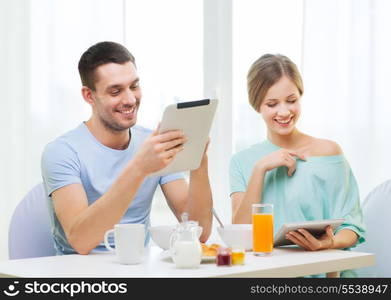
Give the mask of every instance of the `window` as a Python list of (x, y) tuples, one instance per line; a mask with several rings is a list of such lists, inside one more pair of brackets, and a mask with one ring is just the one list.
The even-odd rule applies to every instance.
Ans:
[(248, 101), (246, 80), (248, 71), (252, 63), (262, 55), (268, 53), (274, 54), (279, 53), (287, 56), (295, 62), (300, 69), (301, 62), (301, 53), (303, 4), (303, 0), (279, 0), (275, 1), (263, 0), (243, 0), (241, 1), (233, 1), (233, 104), (234, 117), (233, 115), (234, 152), (239, 151), (266, 138), (266, 129), (260, 115), (253, 110)]
[[(149, 0), (145, 1), (125, 1), (125, 44), (135, 57), (143, 95), (138, 116), (138, 125), (153, 129), (157, 126), (165, 107), (169, 104), (186, 101), (198, 100), (203, 98), (203, 2), (196, 0), (187, 1), (175, 0), (160, 1), (156, 0)], [(164, 196), (159, 188), (154, 198), (151, 214), (151, 224), (162, 224), (175, 223), (176, 219), (167, 206)]]

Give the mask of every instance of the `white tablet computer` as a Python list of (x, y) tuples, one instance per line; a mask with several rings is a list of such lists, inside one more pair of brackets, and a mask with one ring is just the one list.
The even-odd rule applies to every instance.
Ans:
[(302, 228), (307, 230), (316, 237), (318, 237), (325, 233), (325, 230), (328, 225), (331, 225), (333, 231), (343, 223), (345, 219), (328, 219), (324, 220), (310, 221), (292, 223), (283, 224), (277, 233), (274, 238), (274, 246), (278, 246), (291, 245), (295, 243), (285, 238), (286, 233)]
[(214, 99), (205, 99), (196, 101), (178, 103), (170, 105), (165, 109), (160, 126), (159, 131), (161, 133), (171, 130), (182, 130), (187, 138), (187, 141), (184, 145), (184, 150), (178, 153), (170, 164), (161, 170), (151, 175), (164, 175), (170, 173), (192, 170), (197, 169), (200, 165), (204, 150), (209, 137), (210, 130), (217, 106), (218, 100)]

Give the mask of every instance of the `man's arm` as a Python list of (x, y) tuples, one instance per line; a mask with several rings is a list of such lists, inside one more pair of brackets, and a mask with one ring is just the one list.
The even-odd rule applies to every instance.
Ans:
[(105, 232), (113, 227), (113, 225), (119, 223), (142, 182), (145, 176), (137, 171), (137, 167), (133, 161), (128, 165), (124, 171), (113, 184), (108, 191), (92, 204), (88, 206), (87, 196), (83, 187), (81, 184), (72, 184), (59, 189), (52, 193), (52, 198), (55, 212), (63, 228), (69, 243), (79, 254), (87, 254), (101, 242)]
[(87, 254), (101, 242), (106, 231), (110, 229), (119, 222), (131, 203), (138, 189), (146, 176), (163, 168), (170, 163), (176, 154), (182, 149), (181, 145), (184, 141), (183, 134), (179, 131), (173, 131), (162, 134), (158, 134), (156, 130), (145, 142), (133, 159), (128, 164), (106, 193), (104, 194), (92, 204), (88, 206), (87, 196), (81, 184), (72, 184), (58, 189), (52, 193), (52, 198), (55, 212), (63, 228), (69, 243), (79, 254)]
[(203, 231), (200, 238), (200, 242), (206, 242), (210, 235), (212, 223), (212, 209), (213, 205), (212, 196), (208, 175), (208, 167), (207, 156), (205, 154), (199, 168), (190, 172), (190, 182), (189, 184), (183, 179), (170, 182), (162, 185), (162, 190), (167, 200), (169, 206), (176, 216), (179, 221), (182, 213), (186, 211), (189, 213), (189, 220), (194, 220), (199, 222), (199, 225), (203, 227)]

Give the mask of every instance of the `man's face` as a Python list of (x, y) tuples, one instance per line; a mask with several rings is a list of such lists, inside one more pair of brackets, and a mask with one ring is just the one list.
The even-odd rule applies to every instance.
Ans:
[(132, 62), (128, 62), (123, 64), (110, 63), (99, 66), (95, 71), (96, 80), (95, 85), (95, 91), (92, 91), (92, 97), (94, 101), (93, 108), (93, 113), (106, 128), (112, 131), (121, 131), (126, 130), (136, 124), (137, 118), (137, 114), (141, 98), (141, 90), (139, 84), (139, 79), (136, 68)]

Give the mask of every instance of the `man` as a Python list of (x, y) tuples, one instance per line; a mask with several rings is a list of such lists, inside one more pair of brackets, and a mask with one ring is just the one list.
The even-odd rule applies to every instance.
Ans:
[(124, 46), (112, 42), (101, 42), (89, 48), (82, 56), (79, 62), (79, 72), (83, 86), (81, 90), (84, 100), (92, 107), (92, 114), (90, 119), (47, 145), (42, 156), (42, 173), (51, 213), (55, 245), (58, 254), (80, 253), (85, 254), (104, 248), (102, 241), (105, 232), (118, 223), (143, 223), (148, 226), (152, 197), (159, 183), (169, 206), (179, 220), (183, 212), (187, 211), (190, 219), (199, 221), (204, 230), (199, 240), (206, 241), (210, 234), (212, 219), (212, 199), (208, 176), (208, 164), (206, 150), (199, 168), (190, 172), (190, 184), (186, 182), (181, 174), (172, 174), (164, 176), (148, 176), (168, 165), (185, 146), (186, 138), (181, 131), (171, 131), (159, 135), (157, 128), (154, 132), (135, 125), (141, 98), (141, 91), (134, 58)]

